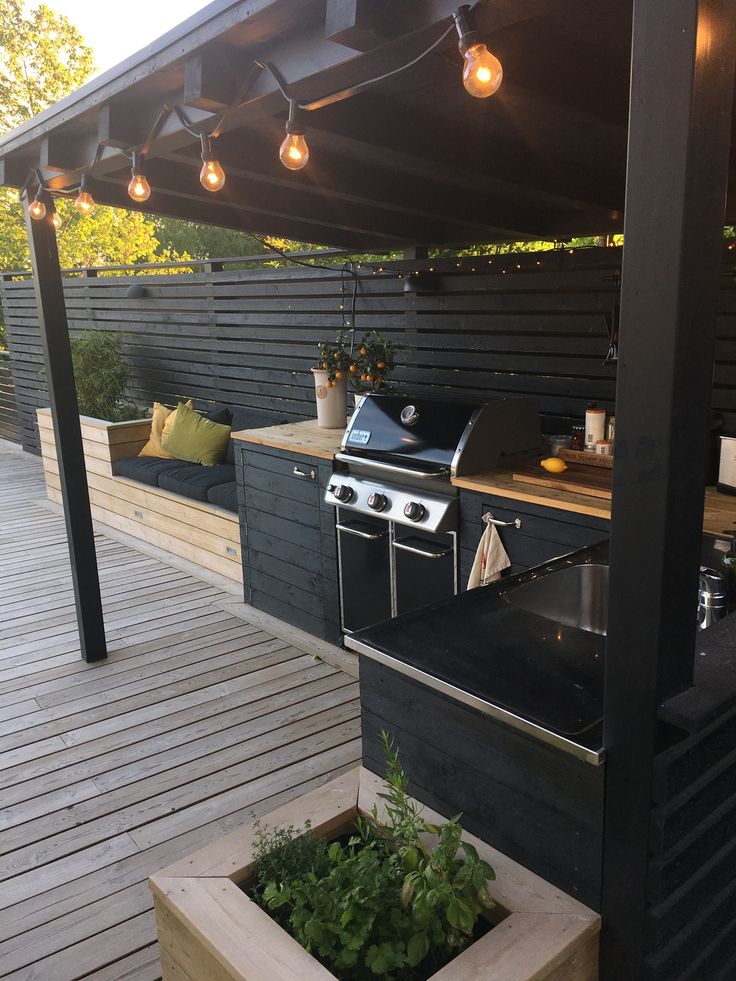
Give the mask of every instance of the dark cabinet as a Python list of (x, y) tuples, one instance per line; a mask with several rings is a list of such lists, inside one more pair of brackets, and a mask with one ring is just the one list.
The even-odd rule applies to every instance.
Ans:
[(244, 578), (244, 600), (255, 607), (331, 642), (339, 641), (339, 609), (334, 509), (324, 504), (324, 493), (331, 471), (331, 461), (267, 447), (244, 444), (237, 449), (236, 457)]
[(466, 588), (477, 546), (483, 530), (482, 515), (488, 511), (501, 521), (512, 521), (518, 517), (523, 522), (520, 530), (513, 527), (499, 529), (499, 533), (512, 564), (508, 574), (518, 573), (582, 547), (594, 544), (610, 536), (610, 522), (604, 519), (470, 491), (463, 490), (460, 494), (461, 527), (460, 532), (460, 586), (462, 591)]

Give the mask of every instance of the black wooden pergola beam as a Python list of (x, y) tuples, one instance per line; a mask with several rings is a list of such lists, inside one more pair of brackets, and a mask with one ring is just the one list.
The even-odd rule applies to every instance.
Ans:
[(605, 674), (604, 744), (607, 750), (603, 894), (603, 981), (645, 978), (647, 944), (652, 928), (647, 912), (654, 759), (664, 740), (657, 713), (660, 702), (692, 685), (695, 650), (695, 613), (701, 546), (705, 463), (733, 106), (736, 17), (732, 0), (635, 0), (626, 210), (621, 293), (621, 327), (616, 406), (616, 453), (613, 494), (608, 627)]

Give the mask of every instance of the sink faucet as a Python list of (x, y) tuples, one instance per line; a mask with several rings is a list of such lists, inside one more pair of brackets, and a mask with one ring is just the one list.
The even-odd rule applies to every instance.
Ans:
[(700, 572), (697, 620), (699, 629), (703, 631), (725, 616), (727, 612), (726, 582), (723, 576), (714, 570), (706, 567), (701, 567)]

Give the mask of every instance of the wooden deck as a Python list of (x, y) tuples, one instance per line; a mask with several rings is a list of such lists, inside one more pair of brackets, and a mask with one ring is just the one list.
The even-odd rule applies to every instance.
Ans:
[(40, 462), (0, 441), (0, 899), (0, 976), (15, 981), (70, 981), (84, 977), (104, 981), (147, 981), (160, 976), (148, 876), (242, 823), (353, 766), (359, 759), (359, 710), (356, 679), (338, 667), (340, 662), (284, 625), (251, 614), (232, 595), (157, 557), (101, 535), (97, 538), (110, 651), (108, 661), (86, 665), (79, 656), (63, 518), (46, 502)]

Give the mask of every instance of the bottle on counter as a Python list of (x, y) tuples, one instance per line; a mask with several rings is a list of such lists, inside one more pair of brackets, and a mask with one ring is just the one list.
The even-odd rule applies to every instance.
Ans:
[(596, 443), (605, 440), (606, 410), (591, 406), (586, 410), (585, 419), (585, 447), (586, 451), (595, 452)]

